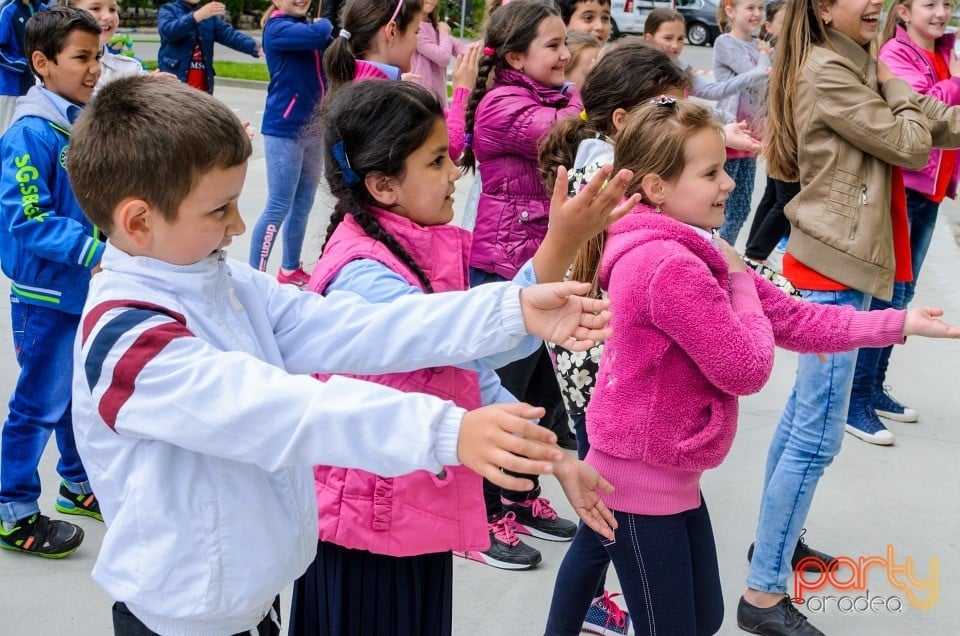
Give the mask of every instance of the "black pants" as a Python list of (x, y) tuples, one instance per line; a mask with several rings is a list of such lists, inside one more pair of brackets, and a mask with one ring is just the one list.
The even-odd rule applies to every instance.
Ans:
[[(543, 344), (536, 352), (526, 358), (516, 361), (497, 370), (503, 387), (521, 401), (544, 408), (546, 413), (539, 423), (557, 434), (558, 438), (570, 433), (567, 411), (564, 405), (547, 347)], [(538, 477), (533, 475), (520, 475), (532, 480), (536, 487), (531, 491), (525, 492), (505, 490), (484, 479), (484, 494), (488, 517), (497, 517), (502, 513), (501, 495), (511, 501), (524, 501), (539, 497), (540, 491)]]
[(789, 233), (790, 225), (784, 214), (784, 206), (801, 191), (799, 182), (788, 182), (768, 177), (765, 191), (756, 211), (749, 233), (745, 254), (748, 258), (759, 261), (767, 259), (781, 238)]
[[(131, 613), (123, 602), (115, 602), (112, 611), (114, 631), (115, 636), (158, 636)], [(280, 598), (278, 594), (273, 603), (272, 611), (268, 613), (256, 627), (234, 636), (280, 636), (281, 627), (280, 620)]]
[(652, 635), (703, 636), (716, 633), (721, 627), (724, 610), (715, 545), (710, 518), (704, 501), (699, 508), (674, 515), (652, 516), (614, 512), (619, 525), (614, 544), (603, 545), (600, 536), (582, 524), (561, 565), (556, 581), (546, 629), (547, 636), (578, 635), (599, 580), (612, 560), (618, 576), (636, 636)]

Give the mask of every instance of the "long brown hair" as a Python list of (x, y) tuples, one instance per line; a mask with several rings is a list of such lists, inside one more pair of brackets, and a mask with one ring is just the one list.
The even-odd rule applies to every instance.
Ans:
[(811, 48), (816, 45), (830, 44), (825, 24), (820, 15), (820, 0), (790, 0), (787, 4), (784, 23), (770, 77), (768, 100), (768, 117), (765, 132), (765, 145), (763, 154), (767, 161), (767, 172), (773, 178), (794, 182), (799, 180), (798, 151), (798, 138), (794, 112), (796, 86), (802, 69)]
[(897, 25), (906, 27), (902, 19), (898, 14), (897, 8), (902, 6), (908, 9), (912, 7), (913, 0), (895, 0), (889, 8), (879, 44), (881, 46), (890, 40), (894, 38)]

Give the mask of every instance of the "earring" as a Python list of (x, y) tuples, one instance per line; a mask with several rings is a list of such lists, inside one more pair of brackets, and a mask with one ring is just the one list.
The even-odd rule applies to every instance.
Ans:
[(662, 213), (661, 207), (659, 204), (655, 206), (655, 212), (659, 214)]

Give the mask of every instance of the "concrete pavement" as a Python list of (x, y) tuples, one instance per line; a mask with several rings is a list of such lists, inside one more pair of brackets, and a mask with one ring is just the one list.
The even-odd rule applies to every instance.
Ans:
[[(952, 613), (960, 600), (960, 546), (956, 540), (960, 509), (951, 493), (960, 478), (960, 430), (955, 423), (960, 407), (957, 382), (960, 377), (960, 343), (913, 339), (895, 352), (889, 379), (898, 397), (922, 413), (919, 424), (890, 424), (898, 443), (892, 448), (873, 447), (851, 437), (822, 481), (807, 523), (807, 540), (816, 548), (853, 557), (884, 555), (892, 544), (898, 565), (912, 555), (916, 577), (929, 577), (932, 557), (938, 560), (938, 601), (932, 609), (920, 612), (904, 600), (898, 605), (891, 597), (906, 598), (906, 591), (897, 590), (878, 566), (866, 578), (871, 597), (883, 596), (883, 610), (846, 611), (847, 602), (828, 601), (826, 609), (809, 613), (820, 629), (832, 635), (960, 634), (960, 617)], [(767, 445), (793, 380), (795, 355), (778, 350), (774, 375), (764, 391), (741, 401), (740, 431), (730, 455), (721, 467), (704, 475), (703, 490), (713, 518), (727, 613), (721, 634), (741, 634), (735, 623), (735, 608), (747, 574), (746, 549), (754, 533)], [(10, 636), (68, 634), (98, 636), (111, 634), (110, 601), (89, 576), (103, 533), (103, 525), (90, 519), (69, 519), (83, 525), (88, 537), (78, 552), (67, 560), (49, 561), (0, 551), (0, 614), (4, 619), (4, 633)], [(553, 585), (566, 544), (530, 540), (545, 555), (542, 565), (530, 572), (507, 572), (456, 559), (454, 634), (541, 634)], [(960, 253), (948, 229), (947, 217), (958, 218), (953, 202), (946, 203), (949, 212), (941, 216), (918, 290), (917, 303), (944, 307), (948, 319), (960, 323)], [(262, 145), (257, 138), (240, 207), (249, 231), (262, 209), (267, 191)], [(9, 327), (9, 300), (0, 297), (0, 387), (10, 393), (17, 377)], [(217, 95), (258, 128), (264, 92), (218, 86)], [(320, 191), (308, 231), (303, 262), (314, 262), (332, 205), (328, 193)], [(40, 504), (47, 514), (63, 519), (53, 508), (57, 486), (55, 446), (51, 444), (40, 466), (44, 489)], [(564, 516), (572, 515), (553, 479), (544, 479), (545, 493)], [(234, 241), (230, 254), (246, 261), (250, 233)], [(830, 588), (811, 594), (856, 598), (864, 592)], [(470, 187), (470, 176), (458, 183), (457, 206), (459, 211)], [(763, 186), (759, 182), (753, 199), (758, 200)], [(607, 587), (618, 590), (614, 576)], [(284, 612), (290, 599), (286, 590)]]

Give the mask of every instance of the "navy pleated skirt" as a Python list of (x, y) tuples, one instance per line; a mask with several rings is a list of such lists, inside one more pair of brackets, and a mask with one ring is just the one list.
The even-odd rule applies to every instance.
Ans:
[(392, 557), (347, 548), (321, 541), (318, 545), (317, 558), (295, 583), (290, 618), (289, 636), (450, 636), (452, 628), (452, 553), (448, 552), (405, 557)]

